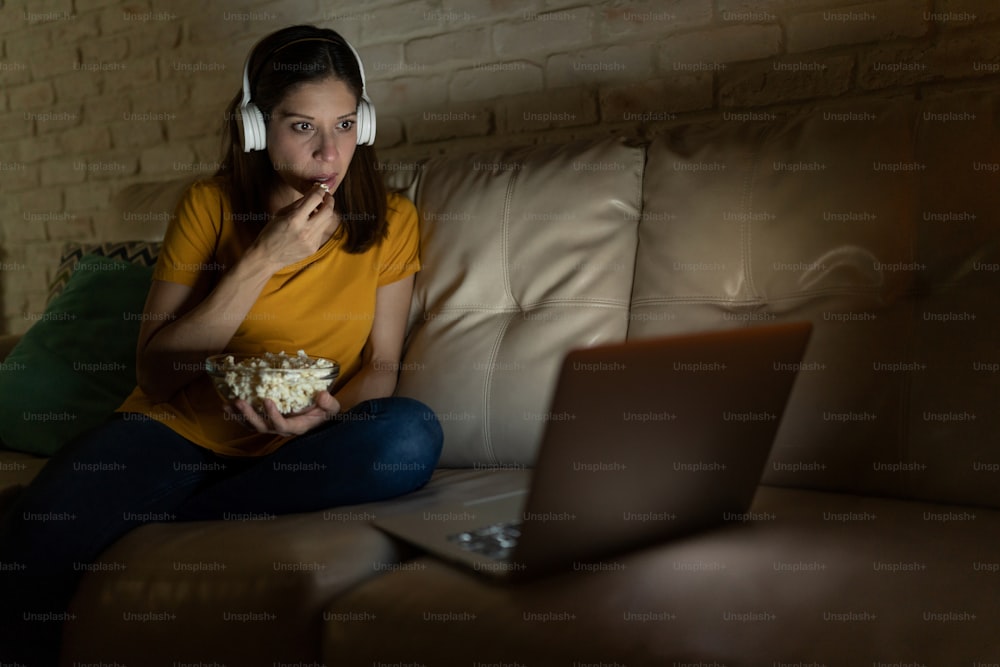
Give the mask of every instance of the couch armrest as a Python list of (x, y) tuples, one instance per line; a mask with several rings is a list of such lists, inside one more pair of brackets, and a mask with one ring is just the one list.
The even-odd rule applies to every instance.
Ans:
[(0, 334), (0, 360), (5, 359), (16, 344), (20, 340), (21, 336), (17, 334)]

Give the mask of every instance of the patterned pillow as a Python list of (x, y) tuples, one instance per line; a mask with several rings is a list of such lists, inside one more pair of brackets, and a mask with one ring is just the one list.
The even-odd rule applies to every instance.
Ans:
[(53, 299), (61, 293), (80, 258), (88, 254), (120, 259), (120, 260), (141, 266), (151, 267), (155, 265), (161, 244), (160, 242), (140, 241), (128, 241), (124, 242), (90, 243), (69, 242), (64, 246), (59, 266), (49, 287), (47, 303), (51, 303)]

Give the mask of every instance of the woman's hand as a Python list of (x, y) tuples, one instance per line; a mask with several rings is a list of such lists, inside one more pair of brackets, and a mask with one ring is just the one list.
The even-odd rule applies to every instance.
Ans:
[(303, 260), (316, 252), (336, 230), (340, 221), (334, 209), (334, 198), (329, 191), (316, 184), (313, 188), (299, 199), (278, 211), (260, 232), (250, 250), (260, 252), (276, 270)]
[(326, 391), (317, 393), (313, 405), (301, 411), (287, 415), (282, 415), (270, 399), (264, 399), (264, 414), (257, 413), (245, 400), (237, 400), (224, 406), (225, 411), (234, 418), (240, 419), (248, 427), (262, 433), (271, 433), (283, 436), (294, 436), (303, 434), (324, 423), (340, 412), (340, 405), (337, 399)]

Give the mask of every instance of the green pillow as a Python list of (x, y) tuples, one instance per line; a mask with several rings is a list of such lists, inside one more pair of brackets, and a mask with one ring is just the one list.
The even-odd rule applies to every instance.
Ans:
[(81, 258), (64, 289), (25, 334), (0, 366), (0, 439), (9, 449), (49, 456), (78, 434), (103, 422), (135, 387), (135, 348), (146, 295), (150, 287), (153, 269), (97, 255), (86, 255)]

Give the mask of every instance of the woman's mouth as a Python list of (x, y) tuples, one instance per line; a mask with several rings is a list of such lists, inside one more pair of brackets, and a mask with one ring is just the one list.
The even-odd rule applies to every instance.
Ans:
[(313, 183), (317, 183), (326, 186), (326, 189), (333, 191), (336, 186), (338, 176), (336, 173), (331, 175), (322, 175), (311, 179)]

